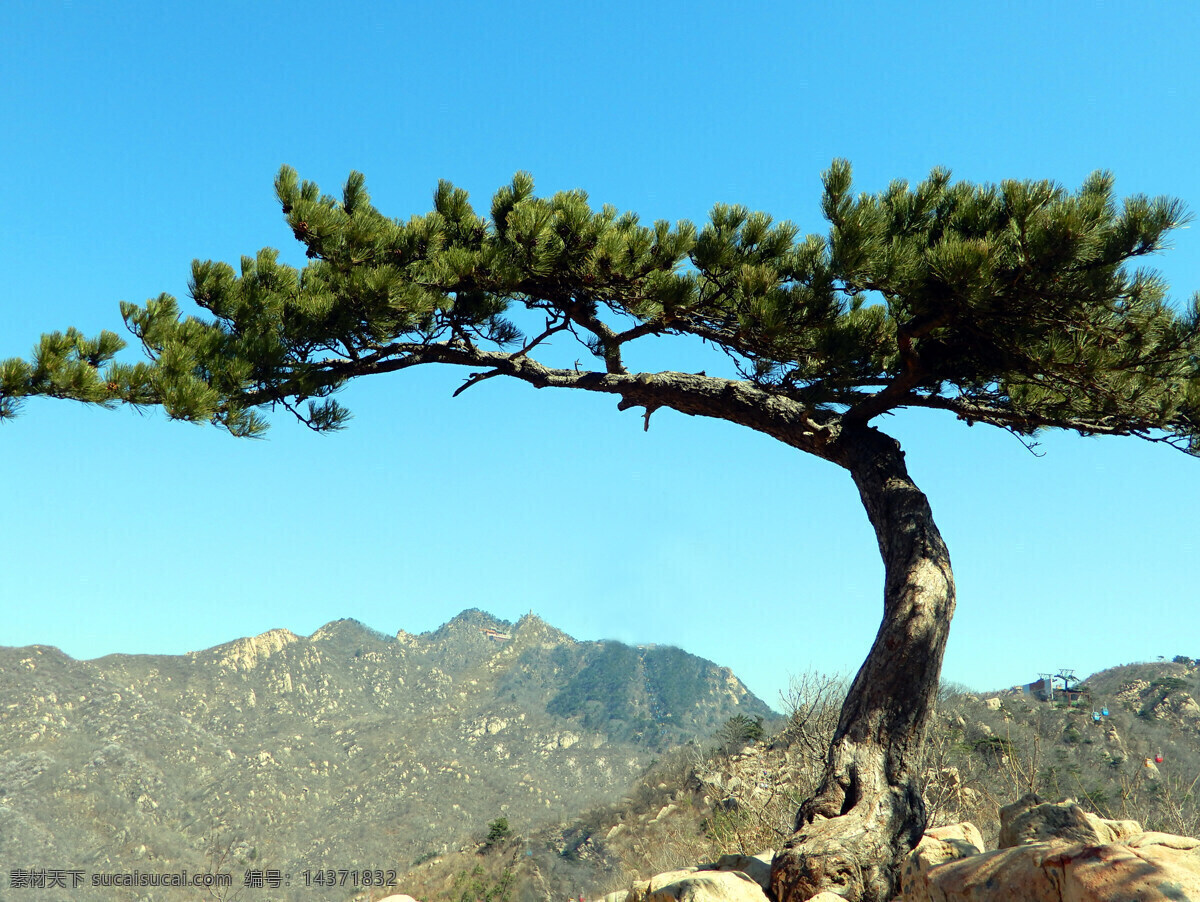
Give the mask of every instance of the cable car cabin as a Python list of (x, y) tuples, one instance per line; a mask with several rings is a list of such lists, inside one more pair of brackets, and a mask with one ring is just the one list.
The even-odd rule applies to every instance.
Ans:
[(1155, 762), (1160, 764), (1163, 763), (1164, 759), (1163, 755), (1160, 753), (1155, 756)]
[(1105, 717), (1109, 716), (1109, 710), (1105, 707), (1101, 709), (1101, 714)]
[(1101, 720), (1101, 713), (1094, 711), (1092, 713), (1092, 718), (1095, 723), (1099, 723)]

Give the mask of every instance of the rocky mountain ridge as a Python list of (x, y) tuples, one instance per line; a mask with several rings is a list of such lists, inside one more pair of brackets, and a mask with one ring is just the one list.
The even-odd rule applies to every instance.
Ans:
[[(532, 615), (512, 624), (471, 609), (429, 634), (386, 636), (353, 621), (334, 621), (304, 638), (282, 628), (182, 656), (118, 655), (78, 662), (51, 647), (0, 648), (0, 859), (18, 868), (82, 868), (90, 872), (212, 870), (216, 863), (247, 862), (299, 876), (304, 869), (400, 869), (479, 831), (500, 815), (522, 830), (568, 818), (589, 805), (619, 796), (656, 756), (672, 746), (712, 733), (731, 716), (772, 717), (772, 712), (725, 669), (673, 648), (633, 649), (615, 642), (578, 642)], [(111, 893), (91, 896), (79, 889), (70, 899), (124, 898)], [(162, 890), (143, 899), (194, 898)], [(296, 888), (287, 898), (312, 898)]]

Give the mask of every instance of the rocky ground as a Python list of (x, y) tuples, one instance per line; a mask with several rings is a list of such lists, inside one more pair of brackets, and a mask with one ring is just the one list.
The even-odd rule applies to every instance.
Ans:
[[(969, 822), (931, 829), (907, 861), (896, 902), (1184, 902), (1200, 899), (1200, 839), (1143, 830), (1138, 822), (1103, 820), (1071, 801), (1048, 803), (1031, 794), (1001, 811), (1000, 847), (986, 851), (978, 828)], [(607, 902), (768, 902), (771, 850), (755, 856), (729, 855), (707, 864), (671, 871), (633, 882), (629, 889), (603, 897)], [(813, 902), (840, 902), (841, 897), (831, 892), (819, 894)]]

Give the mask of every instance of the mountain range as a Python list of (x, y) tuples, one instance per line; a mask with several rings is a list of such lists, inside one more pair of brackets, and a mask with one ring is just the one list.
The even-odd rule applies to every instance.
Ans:
[[(772, 720), (776, 715), (728, 670), (676, 648), (577, 641), (530, 614), (514, 624), (469, 609), (431, 633), (384, 635), (352, 620), (334, 621), (303, 638), (281, 628), (187, 655), (116, 655), (80, 662), (47, 645), (0, 649), (0, 857), (12, 876), (71, 869), (90, 882), (96, 874), (228, 871), (236, 878), (232, 891), (205, 890), (201, 898), (233, 898), (247, 868), (286, 878), (272, 898), (313, 900), (304, 876), (330, 869), (351, 872), (399, 870), (482, 834), (499, 817), (522, 832), (571, 818), (586, 807), (619, 798), (656, 757), (673, 747), (709, 737), (735, 715)], [(63, 890), (63, 899), (195, 899), (193, 888), (92, 888)], [(322, 889), (323, 899), (350, 898), (355, 886)]]

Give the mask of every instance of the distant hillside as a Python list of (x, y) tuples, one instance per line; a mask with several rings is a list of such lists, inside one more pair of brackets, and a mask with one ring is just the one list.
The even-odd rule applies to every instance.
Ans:
[[(614, 642), (578, 642), (531, 615), (513, 624), (470, 609), (429, 634), (385, 636), (349, 619), (330, 623), (306, 638), (279, 629), (183, 656), (114, 655), (81, 663), (48, 646), (0, 649), (0, 859), (18, 868), (76, 868), (88, 873), (232, 870), (240, 882), (245, 867), (274, 868), (299, 880), (304, 869), (405, 869), (416, 859), (444, 852), (503, 816), (520, 832), (569, 819), (588, 806), (618, 798), (651, 761), (670, 747), (707, 737), (734, 715), (774, 717), (728, 670), (671, 647), (633, 648)], [(70, 900), (134, 898), (117, 890), (73, 889)], [(157, 900), (195, 899), (195, 891), (157, 889), (137, 898)], [(313, 900), (313, 889), (295, 885), (273, 898)]]
[[(1108, 818), (1138, 820), (1145, 829), (1200, 837), (1200, 661), (1181, 658), (1105, 669), (1079, 684), (1083, 694), (1073, 702), (1042, 700), (1019, 691), (973, 694), (944, 687), (928, 738), (921, 773), (932, 825), (973, 821), (994, 849), (999, 828), (998, 809), (1033, 790), (1049, 801), (1075, 797), (1086, 808)], [(736, 853), (753, 854), (774, 848), (788, 836), (798, 805), (817, 785), (841, 700), (838, 680), (811, 675), (795, 700), (797, 710), (772, 735), (755, 744), (666, 755), (623, 801), (593, 808), (572, 821), (481, 850), (449, 855), (416, 866), (404, 879), (405, 889), (425, 902), (459, 902), (466, 875), (478, 898), (503, 883), (512, 902), (584, 896), (590, 899), (630, 886), (630, 880)]]

